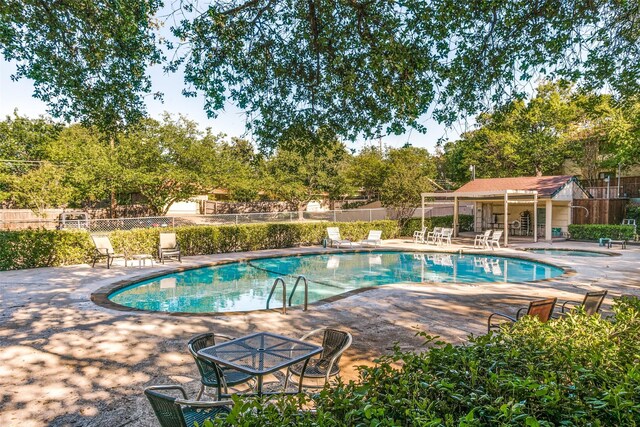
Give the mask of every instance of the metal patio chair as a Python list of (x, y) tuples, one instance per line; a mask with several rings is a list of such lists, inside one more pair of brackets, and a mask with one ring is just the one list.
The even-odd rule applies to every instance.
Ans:
[(92, 259), (92, 268), (95, 267), (96, 260), (103, 258), (107, 258), (107, 268), (109, 269), (112, 264), (114, 259), (119, 258), (123, 258), (125, 261), (125, 267), (127, 259), (125, 253), (115, 253), (109, 238), (108, 236), (100, 235), (91, 235), (92, 243), (93, 241), (95, 247), (94, 252)]
[[(203, 402), (188, 400), (186, 393), (183, 387), (176, 385), (158, 385), (147, 387), (144, 391), (159, 422), (162, 427), (193, 427), (196, 421), (202, 427), (205, 420), (227, 415), (234, 402), (230, 401)], [(164, 393), (168, 391), (173, 392), (179, 392), (182, 398), (177, 398), (171, 395)]]
[(607, 294), (607, 290), (601, 290), (603, 291), (587, 292), (582, 302), (570, 301), (566, 301), (562, 303), (561, 307), (561, 311), (560, 315), (566, 313), (572, 309), (581, 306), (584, 310), (586, 314), (591, 315), (595, 314), (599, 311), (604, 300)]
[[(201, 388), (195, 400), (199, 401), (205, 392), (207, 387), (216, 388), (216, 399), (219, 399), (223, 396), (228, 396), (228, 387), (232, 387), (238, 385), (251, 382), (254, 378), (253, 376), (230, 368), (220, 366), (210, 361), (198, 356), (197, 352), (204, 348), (216, 345), (216, 339), (230, 340), (234, 338), (225, 335), (210, 333), (203, 333), (192, 338), (188, 343), (188, 347), (189, 351), (194, 358), (201, 377)], [(251, 383), (249, 387), (254, 387)]]
[(179, 244), (176, 237), (176, 233), (160, 233), (159, 236), (158, 257), (160, 262), (164, 264), (164, 260), (170, 258), (177, 258), (180, 263), (181, 261), (181, 252)]
[(488, 318), (487, 324), (488, 328), (488, 332), (499, 329), (500, 325), (506, 322), (492, 323), (492, 320), (496, 317), (505, 319), (511, 322), (515, 322), (526, 315), (537, 317), (542, 323), (546, 322), (550, 319), (557, 300), (557, 298), (547, 298), (547, 299), (531, 301), (528, 307), (520, 308), (517, 312), (515, 317), (496, 312), (492, 313)]
[[(299, 339), (304, 340), (322, 334), (322, 344), (323, 350), (318, 357), (313, 358), (309, 360), (303, 375), (304, 378), (323, 379), (322, 385), (303, 385), (307, 388), (322, 388), (324, 384), (328, 383), (331, 377), (338, 375), (340, 371), (339, 362), (344, 351), (349, 348), (352, 342), (352, 337), (350, 333), (343, 331), (330, 328), (320, 328), (307, 333)], [(285, 381), (284, 388), (286, 390), (289, 380), (294, 376), (300, 377), (304, 363), (299, 363), (288, 368)]]

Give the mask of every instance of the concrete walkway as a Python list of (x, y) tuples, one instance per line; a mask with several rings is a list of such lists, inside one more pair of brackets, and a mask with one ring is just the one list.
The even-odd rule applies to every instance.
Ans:
[[(358, 378), (354, 366), (373, 363), (375, 358), (390, 351), (395, 341), (404, 349), (423, 350), (422, 338), (414, 336), (420, 330), (452, 343), (464, 343), (468, 335), (485, 333), (487, 315), (494, 311), (511, 312), (537, 297), (556, 296), (560, 299), (580, 300), (587, 290), (608, 289), (610, 297), (625, 294), (640, 295), (640, 247), (630, 246), (627, 250), (610, 249), (622, 256), (600, 258), (553, 256), (525, 253), (514, 247), (493, 252), (502, 255), (518, 255), (571, 267), (576, 272), (552, 281), (529, 284), (484, 284), (480, 286), (456, 284), (398, 284), (373, 289), (327, 304), (314, 306), (306, 313), (295, 307), (285, 316), (276, 311), (227, 316), (179, 316), (110, 310), (96, 305), (90, 299), (91, 293), (108, 284), (175, 267), (175, 263), (144, 268), (117, 266), (107, 271), (103, 264), (95, 268), (85, 265), (0, 272), (0, 426), (154, 426), (158, 424), (141, 390), (151, 384), (176, 383), (184, 385), (192, 397), (199, 387), (199, 374), (186, 348), (186, 341), (195, 334), (211, 331), (237, 336), (256, 331), (270, 331), (296, 337), (318, 326), (331, 326), (349, 330), (354, 335), (354, 344), (343, 356), (344, 379)], [(247, 253), (184, 258), (183, 265), (197, 265), (224, 260), (245, 258)], [(551, 246), (545, 243), (525, 244), (529, 247), (601, 249), (594, 243), (556, 242)], [(422, 251), (428, 247), (401, 240), (385, 241), (384, 247)], [(260, 251), (266, 255), (318, 252), (323, 248), (298, 248), (288, 250)], [(457, 244), (443, 249), (454, 252), (471, 250), (470, 246)], [(605, 310), (612, 301), (608, 297)]]

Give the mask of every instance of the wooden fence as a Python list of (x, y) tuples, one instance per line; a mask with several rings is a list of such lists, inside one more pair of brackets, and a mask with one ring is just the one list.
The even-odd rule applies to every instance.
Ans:
[[(620, 180), (620, 192), (619, 190), (620, 197), (627, 198), (640, 198), (640, 177), (621, 177)], [(606, 193), (607, 183), (603, 180), (584, 180), (582, 185), (588, 187), (593, 197), (604, 198)], [(609, 194), (611, 198), (615, 198), (618, 193), (618, 178), (612, 177), (609, 183)], [(597, 188), (597, 190), (591, 192), (591, 188)]]
[(625, 214), (625, 210), (628, 203), (628, 199), (573, 199), (572, 224), (621, 224)]

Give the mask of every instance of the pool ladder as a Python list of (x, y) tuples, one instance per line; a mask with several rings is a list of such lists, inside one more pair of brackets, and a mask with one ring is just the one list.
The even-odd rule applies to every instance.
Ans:
[[(286, 288), (286, 284), (283, 278), (279, 277), (275, 279), (268, 298), (266, 304), (266, 309), (269, 309), (269, 304), (272, 297), (279, 283), (282, 287), (282, 314), (286, 314), (287, 296)], [(291, 293), (289, 297), (288, 305), (291, 306), (292, 304), (292, 299), (298, 285), (301, 280), (304, 282), (304, 302), (303, 311), (307, 311), (308, 307), (308, 281), (304, 276), (300, 275), (297, 279), (292, 289)]]

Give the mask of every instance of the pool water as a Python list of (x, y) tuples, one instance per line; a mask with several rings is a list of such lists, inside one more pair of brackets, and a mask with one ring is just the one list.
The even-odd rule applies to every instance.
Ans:
[[(361, 288), (402, 282), (419, 283), (425, 282), (448, 283), (507, 283), (542, 280), (562, 275), (562, 269), (545, 264), (519, 259), (478, 255), (464, 255), (437, 253), (423, 254), (400, 252), (368, 252), (364, 253), (326, 254), (260, 259), (249, 261), (201, 268), (168, 275), (140, 282), (117, 291), (110, 295), (109, 299), (117, 304), (139, 309), (156, 311), (197, 313), (250, 311), (264, 309), (274, 280), (278, 277), (283, 277), (287, 285), (287, 299), (297, 277), (304, 274), (309, 283), (309, 303)], [(277, 289), (270, 303), (269, 308), (282, 308), (282, 291)], [(292, 298), (292, 305), (303, 304), (303, 287), (301, 283)]]
[(580, 250), (558, 249), (540, 249), (533, 248), (524, 250), (533, 253), (561, 256), (584, 257), (606, 257), (610, 256), (609, 254), (600, 252), (592, 251)]

